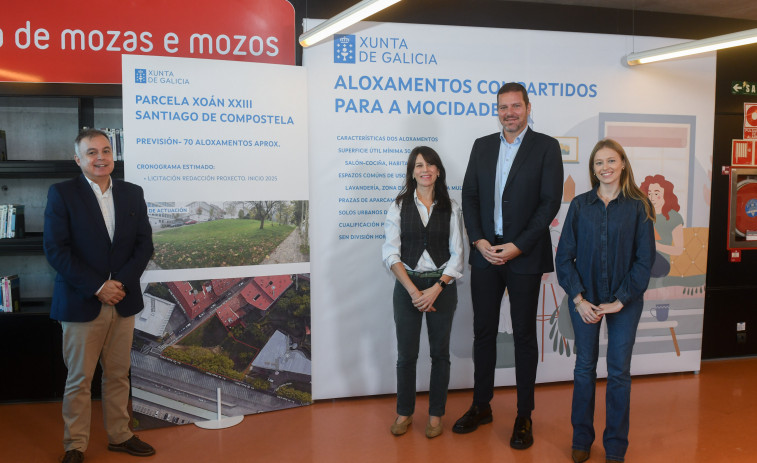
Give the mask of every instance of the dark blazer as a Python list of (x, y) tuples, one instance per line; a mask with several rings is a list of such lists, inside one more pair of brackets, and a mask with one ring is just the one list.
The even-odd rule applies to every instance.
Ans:
[(139, 280), (153, 252), (152, 233), (142, 190), (139, 186), (119, 180), (113, 180), (113, 193), (115, 216), (114, 238), (112, 244), (96, 197), (84, 174), (73, 179), (52, 185), (49, 190), (45, 216), (43, 242), (45, 255), (51, 266), (57, 271), (50, 317), (59, 321), (78, 322), (90, 321), (96, 318), (102, 305), (94, 293), (109, 279), (119, 280), (129, 291), (126, 296), (115, 308), (121, 316), (129, 316), (137, 313), (144, 307)]
[[(523, 253), (506, 264), (516, 273), (529, 274), (552, 272), (554, 268), (549, 226), (559, 209), (562, 197), (563, 179), (563, 169), (560, 147), (556, 139), (534, 131), (528, 128), (511, 167), (502, 198), (503, 230), (504, 241), (514, 243)], [(474, 143), (465, 175), (462, 190), (462, 205), (464, 221), (469, 239), (471, 243), (483, 238), (495, 244), (494, 209), (495, 175), (501, 141), (499, 132), (477, 139)], [(484, 268), (490, 265), (475, 247), (471, 246), (469, 262), (473, 267)]]

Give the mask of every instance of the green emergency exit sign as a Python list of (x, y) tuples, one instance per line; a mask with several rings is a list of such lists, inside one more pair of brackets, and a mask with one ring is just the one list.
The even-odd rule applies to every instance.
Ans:
[(732, 81), (731, 93), (735, 95), (757, 95), (757, 82), (737, 81)]

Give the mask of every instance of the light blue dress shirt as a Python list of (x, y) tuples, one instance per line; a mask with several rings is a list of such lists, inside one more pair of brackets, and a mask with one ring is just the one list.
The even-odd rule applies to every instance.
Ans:
[(500, 132), (500, 139), (501, 141), (496, 169), (495, 186), (495, 192), (494, 205), (495, 203), (494, 216), (495, 234), (499, 235), (503, 235), (502, 212), (502, 198), (505, 186), (514, 160), (521, 145), (524, 136), (529, 127), (527, 126), (515, 139), (513, 143), (508, 143), (504, 136), (504, 132)]

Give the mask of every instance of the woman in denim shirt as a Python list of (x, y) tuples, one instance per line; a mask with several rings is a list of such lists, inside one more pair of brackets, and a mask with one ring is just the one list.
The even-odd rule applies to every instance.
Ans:
[(589, 166), (592, 190), (578, 196), (571, 202), (556, 253), (556, 269), (559, 282), (568, 295), (570, 315), (574, 330), (577, 353), (575, 369), (571, 420), (573, 427), (572, 459), (578, 463), (588, 460), (594, 438), (593, 417), (601, 319), (606, 318), (608, 342), (607, 351), (606, 426), (603, 439), (607, 462), (623, 462), (628, 444), (631, 376), (630, 365), (636, 332), (643, 307), (643, 294), (647, 287), (655, 251), (653, 222), (656, 215), (646, 196), (635, 183), (629, 161), (621, 145), (609, 138), (598, 142), (591, 153)]

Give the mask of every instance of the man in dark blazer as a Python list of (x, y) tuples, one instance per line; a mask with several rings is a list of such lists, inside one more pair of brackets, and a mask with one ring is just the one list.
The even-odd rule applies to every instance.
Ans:
[(50, 317), (61, 322), (63, 334), (63, 355), (68, 371), (63, 401), (65, 463), (82, 462), (89, 442), (91, 406), (90, 388), (98, 358), (102, 367), (102, 405), (104, 422), (109, 442), (107, 449), (147, 457), (156, 451), (132, 433), (128, 426), (130, 418), (128, 407), (130, 355), (134, 326), (134, 315), (143, 309), (139, 280), (153, 252), (152, 235), (142, 190), (139, 186), (110, 178), (114, 165), (112, 148), (106, 134), (98, 130), (88, 129), (81, 132), (75, 141), (75, 160), (83, 172), (81, 176), (50, 186), (44, 222), (44, 250), (49, 263), (57, 271)]
[(538, 358), (536, 318), (542, 273), (553, 271), (553, 257), (549, 226), (559, 209), (562, 194), (563, 172), (560, 148), (557, 140), (527, 128), (531, 108), (526, 89), (518, 83), (509, 83), (502, 86), (497, 94), (498, 116), (504, 131), (477, 139), (474, 143), (463, 182), (462, 201), (464, 220), (470, 242), (471, 288), (474, 317), (474, 393), (472, 407), (454, 424), (453, 431), (459, 433), (473, 432), (479, 425), (493, 421), (490, 403), (493, 396), (496, 356), (496, 344), (501, 301), (506, 288), (509, 294), (514, 339), (517, 394), (517, 415), (510, 443), (513, 448), (524, 449), (533, 444), (531, 413), (534, 407), (534, 388)]

